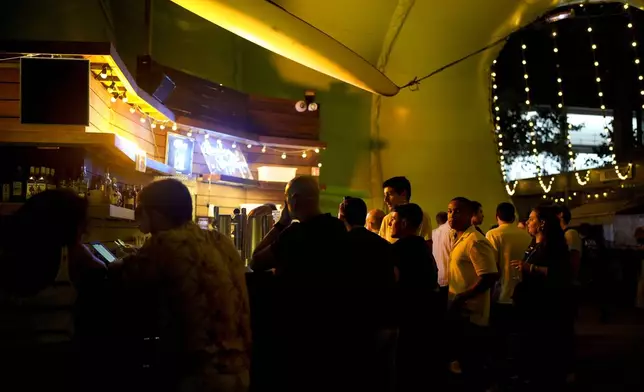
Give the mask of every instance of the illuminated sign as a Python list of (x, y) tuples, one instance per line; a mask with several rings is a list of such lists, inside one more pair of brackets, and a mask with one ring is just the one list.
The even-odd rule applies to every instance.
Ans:
[(216, 174), (232, 176), (245, 179), (254, 179), (243, 154), (237, 149), (227, 149), (219, 140), (216, 144), (210, 143), (208, 139), (204, 139), (200, 145), (201, 151), (207, 164), (211, 174)]
[(135, 170), (141, 172), (145, 173), (147, 168), (147, 155), (145, 151), (139, 151), (135, 156)]
[(194, 144), (194, 140), (185, 136), (169, 132), (167, 133), (166, 154), (166, 164), (174, 169), (178, 173), (186, 175), (192, 175)]

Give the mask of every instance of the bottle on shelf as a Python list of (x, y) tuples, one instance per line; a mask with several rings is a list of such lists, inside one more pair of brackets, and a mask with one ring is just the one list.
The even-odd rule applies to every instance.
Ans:
[(46, 177), (45, 179), (46, 173), (46, 168), (44, 167), (40, 167), (40, 170), (38, 175), (37, 176), (37, 194), (46, 190)]
[(124, 207), (130, 209), (134, 209), (135, 207), (135, 196), (134, 187), (129, 185), (125, 187), (124, 192), (123, 199), (124, 197)]
[(12, 202), (23, 202), (25, 199), (25, 180), (23, 170), (21, 166), (17, 166), (13, 175), (11, 185), (12, 183), (11, 190), (11, 196), (10, 198)]
[(122, 196), (118, 188), (118, 183), (116, 178), (112, 178), (110, 182), (111, 182), (111, 186), (110, 186), (108, 191), (109, 195), (109, 200), (110, 204), (118, 206), (122, 206)]
[(28, 199), (32, 197), (36, 194), (37, 194), (37, 187), (36, 182), (37, 180), (35, 172), (35, 167), (31, 166), (29, 170), (29, 176), (26, 185), (26, 194), (25, 198)]
[(12, 186), (11, 181), (11, 174), (6, 172), (2, 172), (2, 178), (0, 179), (1, 187), (0, 185), (1, 190), (1, 194), (0, 199), (1, 202), (10, 202), (11, 200), (11, 190)]
[(110, 195), (112, 191), (112, 180), (109, 172), (109, 168), (107, 168), (105, 174), (101, 178), (100, 190), (104, 193), (104, 200), (109, 203), (110, 201)]
[(79, 196), (84, 198), (88, 197), (89, 187), (89, 181), (87, 173), (86, 166), (81, 166), (80, 173), (78, 179), (72, 184), (76, 190)]
[(49, 181), (47, 185), (47, 188), (48, 190), (57, 188), (57, 183), (55, 173), (55, 169), (53, 168), (49, 168)]

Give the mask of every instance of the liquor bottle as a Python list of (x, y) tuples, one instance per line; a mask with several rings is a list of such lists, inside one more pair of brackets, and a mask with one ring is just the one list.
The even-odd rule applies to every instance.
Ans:
[(40, 172), (38, 176), (37, 174), (37, 194), (46, 190), (46, 182), (45, 178), (46, 172), (46, 168), (44, 167), (40, 167)]
[(76, 190), (79, 196), (84, 198), (88, 197), (89, 187), (89, 182), (87, 174), (86, 166), (82, 166), (81, 169), (80, 173), (75, 185), (76, 186)]
[(30, 168), (29, 175), (26, 186), (26, 199), (28, 199), (35, 195), (37, 192), (36, 179), (35, 168), (36, 167), (32, 166)]
[(135, 211), (138, 206), (139, 201), (138, 197), (140, 189), (142, 189), (142, 187), (133, 186), (132, 190), (134, 201), (134, 210), (135, 208)]
[(23, 202), (25, 197), (24, 175), (23, 170), (21, 166), (17, 166), (12, 178), (11, 197), (11, 202)]
[(112, 191), (112, 180), (109, 172), (109, 168), (107, 168), (104, 177), (102, 178), (101, 187), (101, 191), (103, 191), (105, 196), (105, 198), (109, 203), (110, 197), (110, 195)]
[(11, 181), (11, 177), (8, 173), (4, 172), (2, 177), (0, 181), (1, 185), (1, 192), (0, 201), (5, 202), (10, 202), (11, 198), (11, 188), (12, 186)]
[(44, 176), (43, 174), (44, 179), (45, 189), (43, 190), (47, 190), (50, 189), (51, 178), (50, 173), (50, 168), (46, 167), (44, 169)]
[(57, 183), (55, 175), (55, 170), (54, 168), (50, 168), (49, 171), (49, 181), (47, 185), (47, 188), (48, 190), (57, 188)]
[(109, 193), (109, 200), (110, 204), (117, 206), (122, 206), (122, 196), (118, 188), (118, 183), (116, 178), (112, 178), (110, 182), (111, 182), (111, 186), (109, 186), (108, 195)]
[(125, 190), (124, 191), (124, 207), (130, 209), (134, 209), (135, 207), (135, 196), (134, 187), (132, 186), (126, 186)]

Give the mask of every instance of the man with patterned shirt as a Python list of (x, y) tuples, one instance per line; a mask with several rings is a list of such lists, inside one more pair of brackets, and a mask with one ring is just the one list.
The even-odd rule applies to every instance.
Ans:
[(151, 367), (154, 374), (153, 379), (169, 390), (196, 392), (209, 391), (243, 392), (248, 391), (251, 341), (250, 313), (245, 280), (245, 267), (230, 238), (215, 231), (203, 230), (192, 221), (192, 197), (186, 187), (179, 181), (169, 179), (151, 183), (140, 192), (137, 213), (141, 231), (152, 235), (137, 253), (111, 265), (111, 272), (116, 279), (118, 297), (121, 301), (117, 307), (122, 323), (122, 340), (137, 345), (145, 340), (154, 342), (156, 357), (142, 365)]

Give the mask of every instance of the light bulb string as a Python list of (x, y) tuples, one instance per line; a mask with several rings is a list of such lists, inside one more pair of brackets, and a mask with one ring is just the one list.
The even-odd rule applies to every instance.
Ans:
[(539, 179), (541, 178), (541, 168), (539, 162), (539, 156), (537, 146), (538, 140), (536, 132), (535, 127), (534, 121), (528, 117), (528, 113), (530, 112), (532, 105), (530, 98), (530, 89), (528, 67), (526, 54), (527, 46), (521, 40), (521, 52), (522, 66), (524, 73), (526, 99), (525, 103), (526, 107), (526, 115), (530, 129), (530, 136), (532, 139), (532, 150), (534, 159), (534, 163), (536, 168), (536, 174)]
[[(137, 113), (139, 113), (144, 120), (150, 124), (153, 135), (153, 143), (155, 147), (155, 151), (158, 149), (156, 145), (156, 136), (154, 130), (157, 126), (167, 127), (170, 125), (173, 127), (177, 127), (177, 129), (171, 129), (175, 132), (192, 133), (192, 130), (180, 130), (177, 123), (170, 120), (158, 120), (153, 117), (144, 111), (142, 109), (138, 104), (132, 103), (127, 104)], [(243, 140), (238, 142), (234, 140), (230, 144), (250, 144), (254, 147), (257, 147), (261, 146), (263, 152), (268, 151), (284, 155), (291, 155), (295, 154), (302, 155), (307, 154), (303, 158), (307, 157), (309, 153), (313, 152), (316, 154), (320, 153), (321, 148), (312, 148), (296, 150), (290, 150), (278, 149), (254, 142)], [(106, 86), (104, 82), (100, 82), (106, 90), (111, 87)], [(116, 112), (124, 118), (128, 117)], [(101, 76), (99, 75), (95, 75), (97, 79)], [(108, 73), (112, 70), (108, 68)], [(211, 136), (207, 133), (202, 134)], [(119, 98), (123, 95), (119, 94)], [(222, 138), (217, 139), (222, 141)]]
[[(553, 28), (551, 35), (553, 43), (553, 51), (555, 55), (556, 64), (555, 62), (556, 69), (558, 92), (558, 96), (560, 100), (558, 105), (559, 109), (563, 110), (565, 105), (564, 94), (564, 81), (562, 75), (560, 56), (560, 50), (557, 38), (558, 34), (557, 30)], [(576, 156), (575, 156), (572, 143), (572, 138), (570, 134), (570, 129), (572, 129), (572, 125), (568, 123), (567, 126), (565, 143), (567, 144), (568, 152), (568, 159), (570, 164), (570, 168), (575, 172), (576, 179), (579, 185), (584, 185), (588, 182), (590, 170), (586, 171), (586, 180), (582, 181), (577, 170)]]
[[(631, 169), (631, 164), (628, 165), (625, 174), (622, 174), (618, 165), (615, 152), (613, 139), (607, 121), (607, 109), (605, 105), (604, 96), (602, 86), (602, 81), (599, 67), (600, 65), (597, 59), (597, 46), (595, 43), (593, 36), (593, 30), (590, 17), (587, 17), (587, 28), (593, 61), (599, 101), (604, 125), (604, 130), (608, 139), (609, 149), (614, 167), (615, 171), (619, 178), (623, 180), (627, 178), (628, 174)], [(637, 46), (637, 42), (632, 40), (632, 45), (633, 47)]]
[[(636, 44), (635, 46), (631, 45), (633, 50), (635, 66), (636, 66), (637, 76), (638, 81), (637, 81), (640, 91), (644, 91), (642, 88), (644, 79), (642, 76), (639, 55), (638, 47)], [(632, 42), (636, 42), (637, 36), (636, 26), (634, 22), (634, 18), (629, 6), (628, 8), (626, 4), (625, 4), (628, 21), (627, 27), (632, 31)], [(644, 95), (640, 94), (640, 102), (642, 102)], [(644, 105), (641, 106), (644, 108)]]
[(490, 107), (495, 109), (492, 114), (492, 118), (493, 131), (497, 141), (497, 145), (495, 146), (499, 154), (499, 165), (503, 181), (506, 187), (506, 190), (511, 197), (514, 194), (518, 181), (514, 181), (514, 185), (511, 189), (507, 182), (508, 180), (508, 176), (505, 169), (503, 151), (503, 136), (500, 119), (500, 107), (499, 98), (497, 94), (498, 88), (497, 81), (496, 66), (497, 60), (494, 60), (490, 70), (490, 84), (491, 88), (490, 92), (490, 96), (492, 100), (490, 103)]

